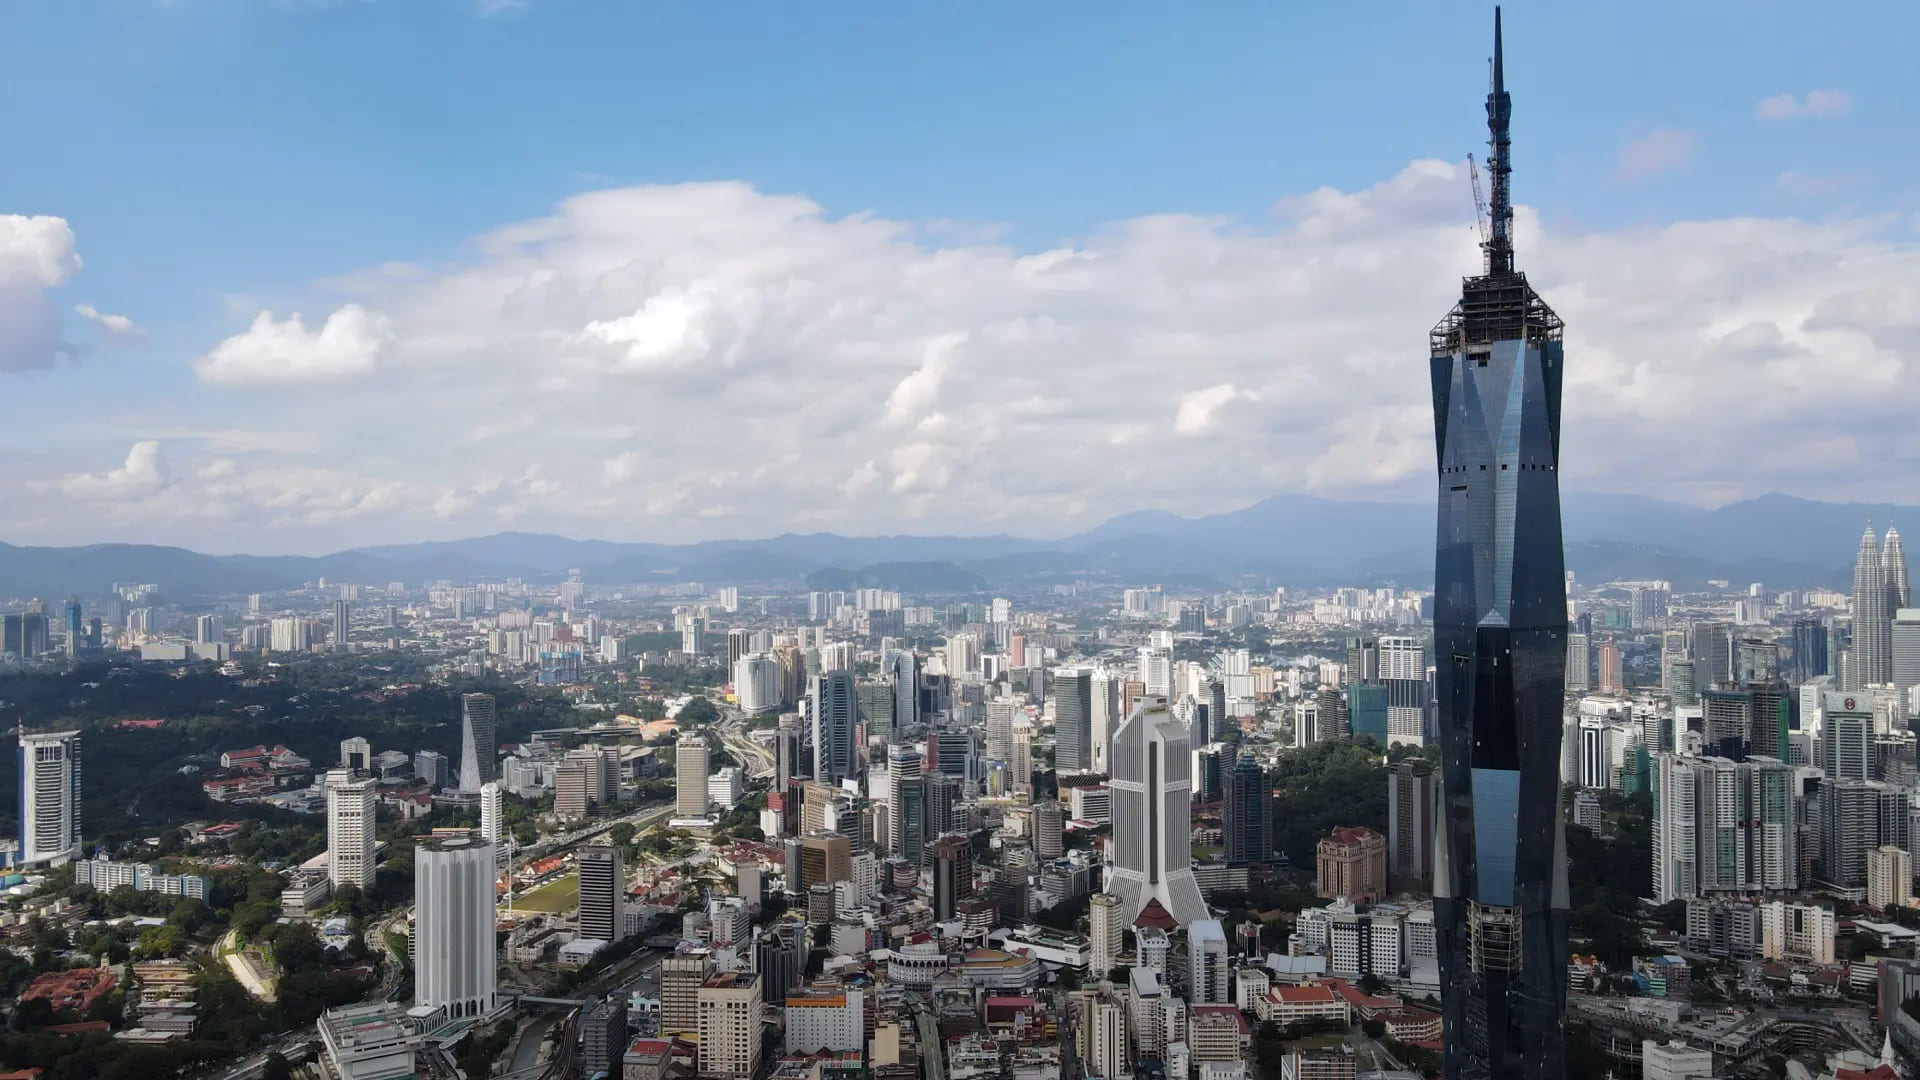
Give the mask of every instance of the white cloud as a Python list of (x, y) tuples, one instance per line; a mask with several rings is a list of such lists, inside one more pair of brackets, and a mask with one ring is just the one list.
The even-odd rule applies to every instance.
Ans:
[(0, 214), (0, 372), (46, 367), (70, 352), (61, 339), (59, 313), (47, 294), (50, 289), (66, 284), (82, 265), (68, 221), (58, 217)]
[(1629, 143), (1620, 150), (1616, 172), (1623, 179), (1636, 179), (1648, 175), (1676, 170), (1690, 163), (1697, 148), (1698, 139), (1695, 133), (1672, 129), (1657, 129)]
[(1248, 396), (1232, 383), (1224, 383), (1186, 393), (1180, 399), (1174, 421), (1174, 432), (1184, 436), (1202, 435), (1213, 426), (1216, 414), (1228, 403)]
[(1789, 92), (1762, 99), (1756, 107), (1756, 115), (1763, 119), (1779, 120), (1844, 114), (1850, 110), (1852, 102), (1851, 95), (1844, 91), (1829, 89), (1816, 89), (1807, 92), (1803, 98)]
[(245, 332), (223, 340), (193, 365), (201, 380), (213, 383), (323, 382), (351, 379), (371, 374), (394, 332), (386, 316), (353, 303), (334, 311), (317, 332), (309, 332), (298, 312), (279, 322), (270, 311), (262, 310)]
[(112, 501), (139, 498), (154, 494), (167, 486), (171, 481), (169, 469), (157, 441), (148, 440), (134, 443), (120, 466), (100, 473), (85, 473), (68, 476), (60, 485), (61, 490), (71, 497), (94, 501)]
[(1833, 194), (1856, 186), (1860, 181), (1859, 177), (1847, 174), (1815, 174), (1789, 169), (1776, 177), (1776, 185), (1782, 190), (1797, 197), (1810, 198)]
[[(341, 399), (262, 393), (239, 421), (226, 394), (154, 401), (179, 432), (131, 422), (88, 435), (118, 457), (129, 438), (161, 438), (180, 475), (162, 492), (135, 503), (120, 537), (259, 550), (310, 549), (518, 527), (619, 538), (761, 537), (799, 526), (845, 532), (1064, 532), (1146, 505), (1192, 514), (1235, 507), (1280, 490), (1394, 499), (1429, 496), (1432, 444), (1425, 336), (1479, 262), (1463, 165), (1420, 161), (1364, 191), (1321, 190), (1280, 201), (1269, 224), (1171, 214), (1120, 222), (1041, 250), (1019, 250), (977, 230), (956, 241), (869, 214), (835, 219), (809, 201), (724, 182), (593, 192), (475, 239), (452, 265), (331, 282), (348, 299), (391, 316), (372, 391)], [(1920, 501), (1920, 477), (1900, 444), (1920, 370), (1920, 247), (1889, 218), (1735, 218), (1593, 230), (1551, 225), (1523, 204), (1516, 224), (1520, 266), (1568, 324), (1564, 478), (1570, 488), (1634, 486), (1652, 496), (1718, 498), (1778, 489), (1827, 498)], [(61, 496), (59, 473), (36, 473), (52, 486), (9, 507), (11, 520), (59, 523), (9, 534), (35, 543), (97, 538), (109, 518)], [(661, 297), (689, 298), (686, 321), (645, 318), (608, 332)], [(1819, 454), (1768, 453), (1759, 469), (1756, 431), (1768, 447), (1819, 446)], [(305, 437), (271, 447), (256, 436), (276, 431)], [(1726, 409), (1727, 386), (1740, 386), (1741, 409)]]
[(89, 304), (81, 303), (74, 306), (74, 312), (94, 327), (106, 338), (114, 340), (130, 340), (142, 336), (142, 331), (129, 316), (101, 312)]

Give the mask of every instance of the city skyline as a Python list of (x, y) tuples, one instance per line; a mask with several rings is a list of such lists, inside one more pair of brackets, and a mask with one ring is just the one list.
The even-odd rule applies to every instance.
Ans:
[[(1474, 240), (1465, 155), (1477, 141), (1437, 100), (1480, 81), (1472, 62), (1421, 94), (1370, 74), (1393, 57), (1484, 54), (1455, 12), (1421, 12), (1404, 27), (1357, 27), (1325, 14), (1223, 21), (1165, 42), (1165, 66), (1138, 84), (1138, 16), (1096, 29), (1115, 52), (1069, 84), (1017, 62), (1019, 99), (963, 104), (968, 83), (934, 75), (907, 84), (952, 145), (932, 144), (911, 110), (836, 98), (850, 125), (804, 125), (818, 147), (749, 150), (751, 87), (667, 86), (654, 99), (739, 124), (644, 124), (616, 151), (574, 112), (603, 119), (637, 88), (610, 82), (546, 129), (526, 110), (421, 108), (406, 119), (447, 139), (396, 138), (369, 101), (324, 98), (306, 65), (262, 75), (261, 98), (370, 136), (253, 164), (311, 212), (296, 223), (265, 195), (201, 194), (195, 167), (169, 157), (151, 170), (152, 191), (40, 160), (64, 139), (12, 120), (26, 162), (14, 177), (5, 242), (5, 420), (24, 446), (0, 526), (9, 539), (57, 543), (131, 538), (263, 550), (481, 534), (506, 526), (675, 539), (828, 528), (852, 532), (1008, 531), (1035, 519), (1081, 526), (1142, 506), (1191, 513), (1242, 505), (1279, 490), (1406, 499), (1417, 493), (1425, 422), (1394, 328), (1422, 324)], [(1882, 132), (1913, 77), (1899, 63), (1871, 63), (1841, 18), (1810, 28), (1768, 10), (1743, 21), (1741, 58), (1712, 73), (1675, 61), (1630, 18), (1542, 12), (1520, 34), (1632, 48), (1659, 76), (1643, 86), (1576, 77), (1541, 92), (1557, 127), (1531, 147), (1534, 184), (1516, 222), (1540, 287), (1559, 296), (1584, 356), (1585, 415), (1569, 418), (1570, 489), (1635, 490), (1704, 505), (1773, 489), (1843, 498), (1919, 500), (1895, 400), (1908, 363), (1899, 295), (1917, 260), (1894, 178), (1914, 151)], [(127, 91), (179, 66), (202, 69), (177, 100), (207, 107), (234, 97), (231, 70), (199, 61), (226, 35), (258, 35), (267, 56), (351, 34), (392, 49), (382, 31), (435, 29), (479, 50), (580, 40), (578, 17), (535, 2), (509, 19), (476, 18), (456, 5), (292, 5), (254, 12), (212, 3), (154, 5), (73, 58), (95, 72), (139, 31), (162, 43), (150, 63), (101, 77)], [(1056, 21), (992, 44), (997, 11), (953, 43), (952, 61), (1019, 61), (1066, 34)], [(477, 185), (474, 148), (547, 130), (539, 172)], [(886, 35), (946, 30), (917, 19), (850, 26), (850, 55), (893, 66)], [(1131, 109), (1183, 152), (1140, 156), (1118, 138)], [(682, 416), (704, 415), (730, 434), (729, 454), (673, 434)], [(1046, 472), (986, 469), (983, 445), (1020, 445)], [(57, 38), (71, 14), (26, 12), (17, 40)], [(463, 87), (474, 77), (432, 42), (417, 59)], [(1874, 49), (1911, 13), (1890, 6), (1863, 39)], [(762, 78), (826, 79), (812, 62), (786, 59)], [(763, 422), (797, 399), (814, 408), (806, 426)], [(1232, 59), (1213, 80), (1178, 78), (1208, 57)], [(1064, 113), (1092, 139), (1052, 149)], [(1289, 109), (1328, 84), (1346, 88), (1336, 102)], [(1718, 387), (1741, 385), (1746, 409), (1716, 408)], [(695, 41), (724, 41), (723, 29), (692, 18)], [(1795, 408), (1815, 388), (1831, 408)]]

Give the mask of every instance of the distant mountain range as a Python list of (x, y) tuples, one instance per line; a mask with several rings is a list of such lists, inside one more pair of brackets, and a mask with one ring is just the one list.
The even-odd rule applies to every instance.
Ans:
[[(1384, 583), (1419, 585), (1430, 578), (1434, 517), (1431, 505), (1335, 501), (1300, 495), (1278, 495), (1234, 512), (1190, 518), (1159, 511), (1129, 512), (1083, 533), (1048, 542), (1002, 535), (849, 537), (819, 533), (677, 545), (586, 540), (517, 531), (454, 541), (368, 547), (322, 556), (212, 556), (172, 547), (114, 544), (59, 548), (0, 545), (0, 596), (52, 598), (103, 593), (115, 582), (153, 582), (171, 597), (231, 594), (295, 587), (319, 579), (370, 583), (499, 577), (556, 578), (575, 568), (599, 583), (686, 580), (720, 583), (808, 582), (833, 589), (857, 583), (925, 592), (956, 592), (1104, 573), (1127, 581), (1198, 585), (1262, 582), (1279, 584)], [(1773, 494), (1709, 510), (1637, 496), (1575, 493), (1564, 498), (1569, 567), (1584, 581), (1664, 577), (1685, 588), (1717, 577), (1795, 587), (1818, 584), (1844, 588), (1864, 523), (1920, 522), (1920, 507), (1826, 503)]]

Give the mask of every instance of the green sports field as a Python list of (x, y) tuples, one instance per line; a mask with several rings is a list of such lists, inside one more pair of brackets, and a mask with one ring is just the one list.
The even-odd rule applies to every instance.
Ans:
[(577, 905), (579, 887), (577, 874), (568, 874), (520, 896), (513, 901), (514, 910), (558, 914), (571, 913)]

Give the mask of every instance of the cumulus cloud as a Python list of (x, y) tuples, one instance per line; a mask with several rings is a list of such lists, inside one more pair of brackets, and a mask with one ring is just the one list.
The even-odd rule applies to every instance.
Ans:
[[(1119, 222), (1053, 245), (1019, 250), (984, 232), (939, 235), (876, 215), (832, 216), (810, 201), (729, 182), (594, 191), (476, 238), (452, 264), (381, 270), (327, 286), (391, 322), (351, 410), (282, 393), (251, 402), (247, 431), (311, 433), (313, 455), (239, 435), (165, 441), (181, 476), (139, 505), (142, 537), (193, 543), (208, 526), (259, 551), (489, 532), (511, 517), (547, 532), (656, 539), (772, 535), (794, 527), (854, 532), (1067, 532), (1148, 505), (1193, 514), (1232, 508), (1280, 491), (1407, 499), (1430, 497), (1432, 448), (1426, 332), (1458, 298), (1459, 278), (1479, 265), (1463, 166), (1423, 160), (1367, 189), (1315, 191), (1280, 201), (1269, 223), (1169, 214)], [(1520, 265), (1567, 323), (1566, 483), (1681, 498), (1724, 498), (1779, 489), (1828, 498), (1920, 501), (1920, 481), (1899, 449), (1920, 364), (1920, 248), (1881, 218), (1692, 220), (1595, 231), (1544, 223), (1524, 204), (1516, 221)], [(181, 432), (219, 432), (235, 421), (196, 422), (182, 413)]]
[(134, 443), (120, 466), (100, 473), (82, 473), (67, 477), (59, 487), (68, 495), (79, 499), (108, 501), (138, 498), (153, 494), (168, 486), (172, 479), (158, 441), (148, 440)]
[(104, 337), (110, 340), (131, 340), (142, 336), (142, 331), (129, 316), (105, 313), (88, 304), (82, 303), (74, 306), (73, 311), (91, 325)]
[(1672, 129), (1657, 129), (1627, 144), (1620, 151), (1616, 172), (1619, 177), (1630, 180), (1653, 174), (1677, 170), (1689, 164), (1697, 148), (1698, 139), (1695, 133)]
[(1816, 89), (1809, 91), (1802, 97), (1789, 92), (1765, 98), (1756, 105), (1756, 115), (1766, 120), (1780, 120), (1844, 114), (1850, 110), (1852, 99), (1848, 92), (1831, 89)]
[(371, 374), (394, 333), (386, 316), (353, 303), (333, 311), (318, 331), (309, 331), (298, 312), (283, 321), (276, 320), (271, 311), (262, 310), (247, 330), (222, 341), (193, 365), (201, 380), (213, 383), (273, 383), (341, 381)]
[(1224, 383), (1186, 393), (1181, 397), (1174, 418), (1173, 429), (1177, 434), (1190, 436), (1202, 434), (1213, 427), (1216, 414), (1228, 403), (1247, 396), (1232, 383)]
[(0, 214), (0, 372), (47, 367), (69, 351), (61, 340), (59, 313), (49, 296), (50, 289), (66, 284), (82, 265), (68, 221), (58, 217)]

